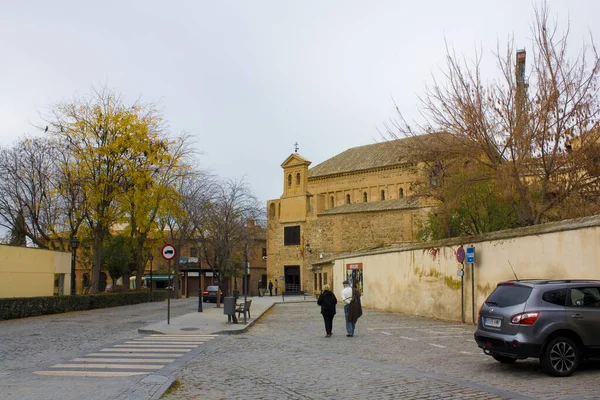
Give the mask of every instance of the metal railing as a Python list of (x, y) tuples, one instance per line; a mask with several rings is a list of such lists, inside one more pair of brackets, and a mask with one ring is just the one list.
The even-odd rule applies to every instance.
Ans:
[(295, 296), (302, 295), (304, 299), (305, 301), (306, 299), (306, 294), (303, 290), (302, 292), (300, 285), (296, 284), (286, 283), (285, 286), (285, 291), (282, 292), (282, 300), (285, 301), (285, 296)]

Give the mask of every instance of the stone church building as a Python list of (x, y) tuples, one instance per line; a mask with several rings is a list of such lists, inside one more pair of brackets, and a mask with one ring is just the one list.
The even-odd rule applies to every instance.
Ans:
[[(409, 161), (403, 154), (401, 142), (411, 139), (399, 139), (349, 149), (311, 168), (311, 161), (294, 152), (281, 164), (283, 192), (281, 198), (267, 201), (267, 278), (276, 282), (280, 291), (320, 292), (324, 284), (333, 282), (331, 262), (326, 261), (342, 254), (413, 241), (415, 237), (415, 221), (429, 210), (432, 205), (416, 197), (412, 185), (425, 169)], [(355, 273), (361, 274), (361, 265), (354, 265)]]

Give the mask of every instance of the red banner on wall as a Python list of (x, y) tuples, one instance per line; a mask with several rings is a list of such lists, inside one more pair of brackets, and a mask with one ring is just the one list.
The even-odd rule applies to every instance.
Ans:
[(363, 268), (363, 264), (361, 263), (354, 263), (350, 264), (346, 264), (346, 269), (349, 270), (362, 270)]

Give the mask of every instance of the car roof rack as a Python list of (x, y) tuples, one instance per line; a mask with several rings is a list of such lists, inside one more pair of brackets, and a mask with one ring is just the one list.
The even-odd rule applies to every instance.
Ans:
[(580, 283), (592, 282), (596, 283), (600, 282), (600, 280), (588, 279), (549, 279), (547, 280), (532, 280), (532, 283), (539, 284), (566, 283)]
[(538, 284), (540, 285), (556, 283), (584, 283), (588, 282), (593, 283), (600, 283), (600, 280), (588, 279), (521, 279), (519, 280), (510, 280), (505, 282), (519, 283), (519, 282), (523, 283), (527, 283), (536, 285)]

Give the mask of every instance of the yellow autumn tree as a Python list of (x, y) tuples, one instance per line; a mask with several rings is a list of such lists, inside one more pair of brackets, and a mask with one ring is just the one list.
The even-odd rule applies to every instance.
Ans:
[[(100, 90), (96, 90), (89, 96), (55, 105), (51, 116), (48, 120), (49, 131), (61, 141), (64, 151), (68, 155), (62, 163), (62, 167), (73, 180), (73, 184), (79, 186), (85, 195), (81, 210), (91, 234), (92, 260), (92, 293), (97, 293), (99, 286), (103, 245), (111, 229), (120, 229), (126, 225), (128, 212), (132, 212), (126, 201), (131, 195), (132, 190), (147, 198), (149, 193), (142, 193), (140, 187), (153, 187), (152, 173), (176, 162), (170, 152), (171, 146), (161, 115), (153, 105), (145, 105), (137, 103), (130, 105), (125, 104), (121, 96), (111, 90), (105, 88)], [(139, 206), (133, 212), (144, 213)], [(135, 201), (139, 205), (138, 197)]]

